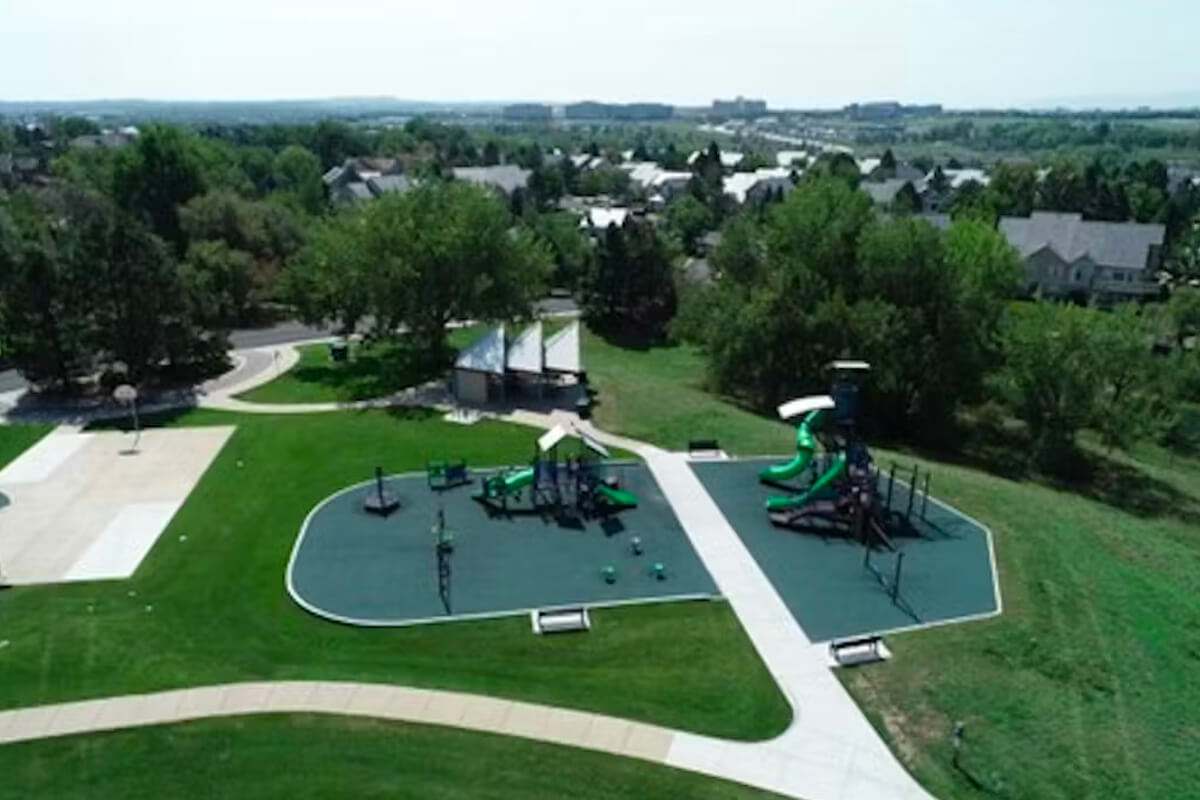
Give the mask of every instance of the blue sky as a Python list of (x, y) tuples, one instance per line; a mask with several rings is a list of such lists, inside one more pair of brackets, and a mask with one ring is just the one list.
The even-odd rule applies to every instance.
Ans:
[(610, 0), (600, 3), (563, 0), (206, 0), (0, 0), (0, 100), (135, 97), (161, 99), (250, 99), (380, 95), (427, 100), (659, 100), (689, 105), (736, 94), (766, 98), (773, 106), (828, 107), (866, 99), (942, 102), (955, 107), (1026, 105), (1064, 99), (1123, 103), (1200, 102), (1200, 57), (1194, 43), (1200, 27), (1200, 3), (1190, 0), (752, 0), (741, 3), (706, 0)]

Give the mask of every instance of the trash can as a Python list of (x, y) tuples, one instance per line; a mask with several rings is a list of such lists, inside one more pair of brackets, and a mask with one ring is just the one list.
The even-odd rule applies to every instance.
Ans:
[(348, 361), (348, 354), (349, 350), (348, 343), (344, 342), (334, 342), (329, 345), (330, 357), (333, 362), (344, 362)]

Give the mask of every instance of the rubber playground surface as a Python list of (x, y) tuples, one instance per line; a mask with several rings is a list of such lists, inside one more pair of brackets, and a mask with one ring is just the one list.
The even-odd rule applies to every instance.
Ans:
[[(934, 472), (925, 523), (919, 521), (920, 495), (915, 498), (912, 522), (919, 536), (892, 538), (899, 552), (904, 553), (897, 603), (893, 603), (888, 591), (864, 564), (864, 546), (838, 535), (795, 531), (773, 526), (764, 509), (766, 498), (787, 493), (759, 482), (758, 473), (764, 466), (788, 461), (787, 457), (691, 463), (692, 469), (812, 641), (825, 641), (990, 614), (998, 610), (994, 572), (987, 530), (952, 509), (935, 502), (938, 476)], [(893, 578), (897, 555), (876, 549), (870, 563), (890, 582)], [(904, 512), (908, 503), (908, 488), (897, 479), (894, 488), (891, 508)]]
[[(557, 521), (532, 512), (529, 493), (509, 505), (510, 513), (492, 515), (471, 496), (479, 490), (479, 477), (496, 471), (472, 471), (473, 483), (441, 492), (430, 491), (424, 473), (385, 478), (385, 489), (399, 496), (401, 508), (385, 519), (362, 511), (364, 494), (375, 489), (374, 481), (342, 490), (316, 506), (300, 532), (288, 569), (288, 586), (294, 598), (311, 612), (343, 622), (365, 625), (400, 625), (462, 617), (498, 616), (542, 608), (716, 596), (716, 587), (650, 472), (641, 464), (606, 465), (605, 473), (618, 475), (621, 488), (636, 493), (639, 505), (602, 519)], [(447, 531), (454, 537), (446, 604), (440, 593), (434, 527), (439, 505), (443, 510)], [(616, 569), (616, 582), (608, 584), (601, 573), (607, 565)], [(659, 580), (651, 574), (656, 561), (665, 565), (665, 579)], [(635, 556), (630, 542), (635, 535), (642, 540), (643, 553)]]

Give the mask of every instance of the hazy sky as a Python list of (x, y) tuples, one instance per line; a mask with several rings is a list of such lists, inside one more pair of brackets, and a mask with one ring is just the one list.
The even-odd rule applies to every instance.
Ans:
[(942, 102), (954, 106), (1008, 105), (1077, 97), (1159, 99), (1173, 94), (1200, 93), (1200, 3), (1195, 0), (677, 0), (415, 0), (0, 0), (0, 100), (124, 98), (187, 99), (252, 99), (382, 95), (425, 100), (657, 100), (690, 105), (737, 94), (766, 98), (773, 106), (818, 107), (869, 99)]

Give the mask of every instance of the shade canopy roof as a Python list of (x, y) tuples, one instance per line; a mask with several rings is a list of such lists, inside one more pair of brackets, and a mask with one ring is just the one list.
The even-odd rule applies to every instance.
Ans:
[(579, 322), (575, 321), (545, 340), (545, 352), (544, 365), (546, 369), (559, 372), (572, 373), (577, 373), (581, 372), (580, 347), (580, 327)]
[(815, 410), (826, 410), (835, 408), (834, 400), (829, 395), (818, 395), (798, 398), (781, 404), (778, 408), (778, 413), (781, 419), (787, 420), (797, 416), (803, 415)]
[(557, 425), (544, 434), (536, 441), (540, 452), (547, 452), (559, 443), (567, 434), (566, 430), (562, 425)]
[(543, 368), (543, 327), (540, 320), (524, 330), (508, 347), (507, 360), (507, 366), (508, 370), (540, 374)]
[(828, 364), (826, 368), (837, 371), (869, 371), (871, 368), (869, 362), (858, 360), (835, 360)]
[(455, 368), (495, 374), (503, 374), (505, 369), (505, 330), (504, 325), (499, 325), (489, 331), (461, 352), (455, 363)]

